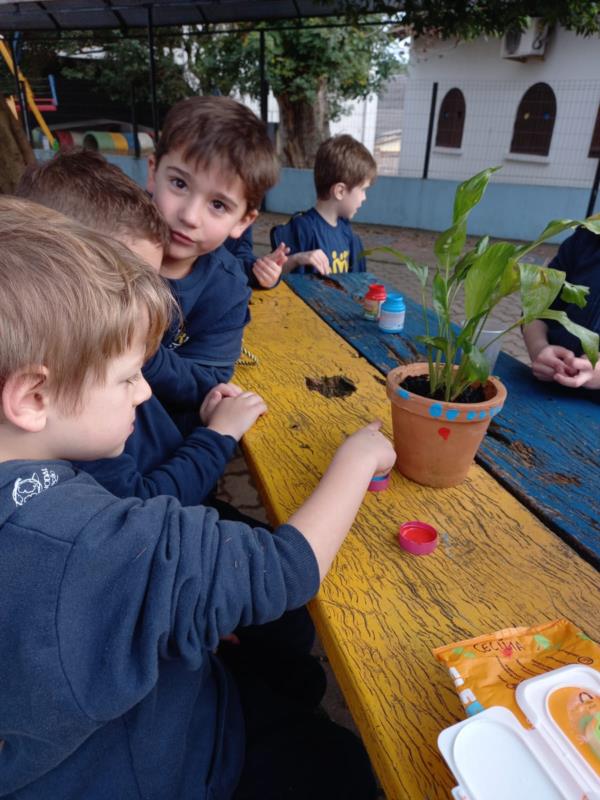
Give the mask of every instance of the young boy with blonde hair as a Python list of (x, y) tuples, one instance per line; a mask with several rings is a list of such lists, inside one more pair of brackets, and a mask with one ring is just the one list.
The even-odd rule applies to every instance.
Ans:
[[(252, 700), (213, 653), (218, 641), (242, 622), (264, 622), (306, 602), (316, 592), (353, 520), (372, 475), (389, 471), (394, 461), (393, 449), (372, 424), (354, 434), (340, 447), (316, 490), (288, 521), (271, 533), (236, 523), (220, 523), (213, 511), (200, 507), (184, 509), (171, 497), (120, 500), (70, 465), (70, 460), (118, 456), (134, 423), (136, 407), (150, 395), (140, 367), (156, 347), (172, 308), (161, 280), (125, 248), (41, 206), (0, 197), (0, 526), (1, 530), (0, 571), (3, 599), (0, 609), (0, 733), (2, 744), (0, 795), (59, 800), (156, 797), (165, 800), (204, 800), (208, 798), (372, 798), (376, 792), (364, 752), (357, 742), (320, 717), (278, 712), (264, 694), (253, 698), (263, 720), (271, 720), (267, 752), (259, 735), (244, 742)], [(250, 777), (260, 774), (260, 786), (252, 785)]]
[(284, 266), (285, 272), (330, 274), (352, 271), (365, 272), (367, 261), (359, 256), (364, 248), (360, 239), (352, 230), (350, 222), (366, 198), (366, 191), (376, 177), (377, 171), (376, 162), (367, 148), (351, 136), (343, 134), (331, 137), (322, 143), (317, 151), (314, 168), (314, 179), (317, 197), (316, 206), (307, 211), (294, 215), (287, 224), (275, 226), (271, 231), (271, 242), (274, 249), (284, 241), (291, 251)]
[[(135, 430), (127, 440), (124, 452), (117, 458), (88, 461), (84, 468), (100, 483), (119, 497), (137, 496), (144, 499), (161, 494), (173, 495), (186, 506), (204, 503), (223, 472), (241, 437), (266, 409), (264, 402), (255, 393), (245, 392), (233, 384), (217, 386), (209, 392), (201, 406), (194, 409), (194, 420), (185, 439), (157, 398), (152, 397), (138, 409)], [(88, 150), (73, 150), (56, 154), (51, 160), (29, 166), (20, 180), (15, 194), (54, 209), (92, 228), (119, 240), (158, 271), (169, 238), (168, 227), (148, 194), (119, 169), (98, 153)], [(178, 355), (168, 353), (167, 357), (180, 362)], [(194, 374), (189, 373), (188, 384), (195, 383)]]

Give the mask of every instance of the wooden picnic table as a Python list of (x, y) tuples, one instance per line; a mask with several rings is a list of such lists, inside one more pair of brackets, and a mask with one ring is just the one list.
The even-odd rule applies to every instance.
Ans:
[[(477, 455), (477, 461), (547, 525), (596, 567), (600, 567), (600, 391), (568, 389), (555, 383), (537, 381), (533, 376), (530, 367), (501, 352), (494, 371), (507, 386), (508, 396), (503, 410), (493, 421)], [(321, 317), (384, 375), (399, 363), (418, 360), (425, 351), (415, 337), (424, 333), (421, 306), (406, 297), (406, 324), (402, 334), (385, 334), (380, 332), (376, 324), (364, 319), (358, 299), (365, 294), (369, 284), (378, 281), (374, 275), (367, 273), (351, 273), (322, 279), (315, 276), (290, 276), (286, 279), (291, 287)], [(399, 291), (388, 286), (388, 291)]]
[[(367, 495), (355, 523), (310, 608), (321, 640), (389, 800), (447, 800), (454, 782), (436, 746), (439, 731), (465, 717), (452, 682), (432, 654), (432, 648), (506, 627), (536, 624), (566, 616), (593, 638), (600, 641), (600, 582), (598, 572), (546, 527), (518, 499), (482, 468), (474, 464), (462, 485), (448, 489), (432, 489), (415, 484), (393, 471), (389, 490)], [(251, 307), (252, 319), (245, 336), (245, 346), (258, 357), (258, 366), (238, 366), (235, 381), (264, 395), (270, 410), (242, 439), (245, 455), (272, 523), (284, 522), (312, 491), (343, 438), (377, 416), (384, 421), (383, 432), (391, 438), (391, 416), (381, 373), (338, 335), (284, 283), (272, 291), (254, 293)], [(438, 528), (440, 543), (431, 555), (416, 558), (400, 549), (395, 539), (400, 522), (422, 519)], [(323, 377), (338, 376), (341, 396), (328, 397), (316, 389)]]

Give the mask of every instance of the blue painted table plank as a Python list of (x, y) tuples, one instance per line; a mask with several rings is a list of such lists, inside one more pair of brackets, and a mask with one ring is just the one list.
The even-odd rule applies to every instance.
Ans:
[[(494, 372), (502, 379), (508, 390), (508, 398), (503, 410), (493, 421), (477, 455), (477, 461), (529, 508), (546, 524), (589, 561), (600, 568), (600, 392), (582, 390), (573, 391), (552, 383), (542, 383), (533, 378), (530, 368), (504, 353), (500, 353)], [(421, 307), (406, 297), (406, 320), (402, 334), (385, 334), (379, 331), (376, 323), (363, 318), (360, 300), (370, 283), (380, 281), (368, 272), (324, 277), (287, 275), (286, 282), (325, 321), (384, 375), (399, 363), (419, 360), (425, 349), (414, 339), (425, 331)], [(432, 323), (435, 316), (428, 311)]]

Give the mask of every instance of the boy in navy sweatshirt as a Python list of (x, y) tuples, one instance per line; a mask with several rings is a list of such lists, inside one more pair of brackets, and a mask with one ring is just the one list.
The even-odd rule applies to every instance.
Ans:
[[(257, 217), (262, 197), (278, 178), (278, 160), (264, 124), (251, 110), (229, 97), (190, 97), (176, 104), (166, 116), (155, 155), (149, 159), (148, 189), (166, 221), (170, 231), (170, 238), (161, 269), (182, 309), (183, 319), (169, 330), (163, 340), (164, 346), (193, 363), (203, 376), (206, 391), (231, 377), (235, 362), (240, 356), (243, 330), (249, 319), (248, 305), (251, 292), (242, 264), (224, 245), (226, 239), (238, 239)], [(145, 367), (144, 374), (154, 391), (170, 410), (186, 410), (187, 398), (179, 392), (171, 364), (165, 366), (162, 351)]]
[(349, 135), (338, 135), (328, 139), (321, 144), (315, 158), (314, 179), (317, 196), (316, 206), (307, 211), (295, 214), (287, 224), (275, 226), (271, 232), (271, 241), (274, 248), (284, 241), (291, 251), (284, 266), (285, 272), (330, 274), (348, 272), (363, 272), (367, 269), (365, 259), (359, 257), (363, 249), (361, 240), (352, 230), (350, 222), (366, 198), (366, 191), (373, 181), (377, 171), (376, 162), (366, 147)]
[[(124, 452), (117, 458), (88, 461), (84, 467), (100, 483), (119, 497), (137, 496), (143, 499), (162, 494), (173, 495), (185, 506), (203, 503), (221, 476), (240, 438), (267, 408), (261, 398), (232, 384), (219, 385), (211, 390), (200, 407), (195, 407), (189, 433), (184, 437), (157, 398), (153, 397), (139, 407), (134, 431), (127, 441)], [(18, 196), (40, 203), (120, 241), (158, 272), (169, 238), (168, 229), (156, 206), (144, 191), (117, 167), (109, 163), (98, 153), (88, 150), (74, 150), (56, 155), (50, 160), (29, 166), (22, 176), (16, 190)], [(168, 352), (168, 357), (180, 362), (176, 353)], [(190, 373), (190, 383), (196, 379)]]
[[(212, 510), (200, 507), (184, 509), (173, 498), (118, 499), (68, 462), (118, 456), (134, 424), (136, 407), (151, 394), (140, 368), (163, 334), (172, 301), (161, 280), (124, 247), (45, 208), (13, 198), (0, 198), (0, 577), (3, 599), (0, 609), (0, 795), (22, 800), (134, 800), (141, 797), (168, 800), (311, 798), (373, 798), (376, 791), (361, 744), (321, 717), (282, 710), (264, 693), (248, 698), (250, 688), (235, 680), (213, 653), (220, 639), (241, 623), (263, 623), (305, 603), (316, 592), (353, 520), (372, 475), (389, 471), (394, 461), (393, 450), (374, 423), (352, 435), (341, 446), (313, 495), (273, 534), (238, 523), (220, 521)], [(261, 749), (260, 734), (245, 740), (252, 699), (270, 722), (268, 753)]]

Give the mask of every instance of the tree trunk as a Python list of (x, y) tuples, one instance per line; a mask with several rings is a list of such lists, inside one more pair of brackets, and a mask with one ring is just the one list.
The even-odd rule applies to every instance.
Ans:
[(12, 194), (26, 165), (35, 162), (35, 157), (19, 122), (12, 113), (4, 97), (0, 93), (0, 194)]
[(313, 104), (307, 100), (292, 100), (285, 94), (277, 96), (280, 119), (280, 152), (284, 166), (313, 169), (316, 152), (321, 142), (330, 136), (327, 91), (327, 78), (322, 78), (319, 84), (316, 100)]

